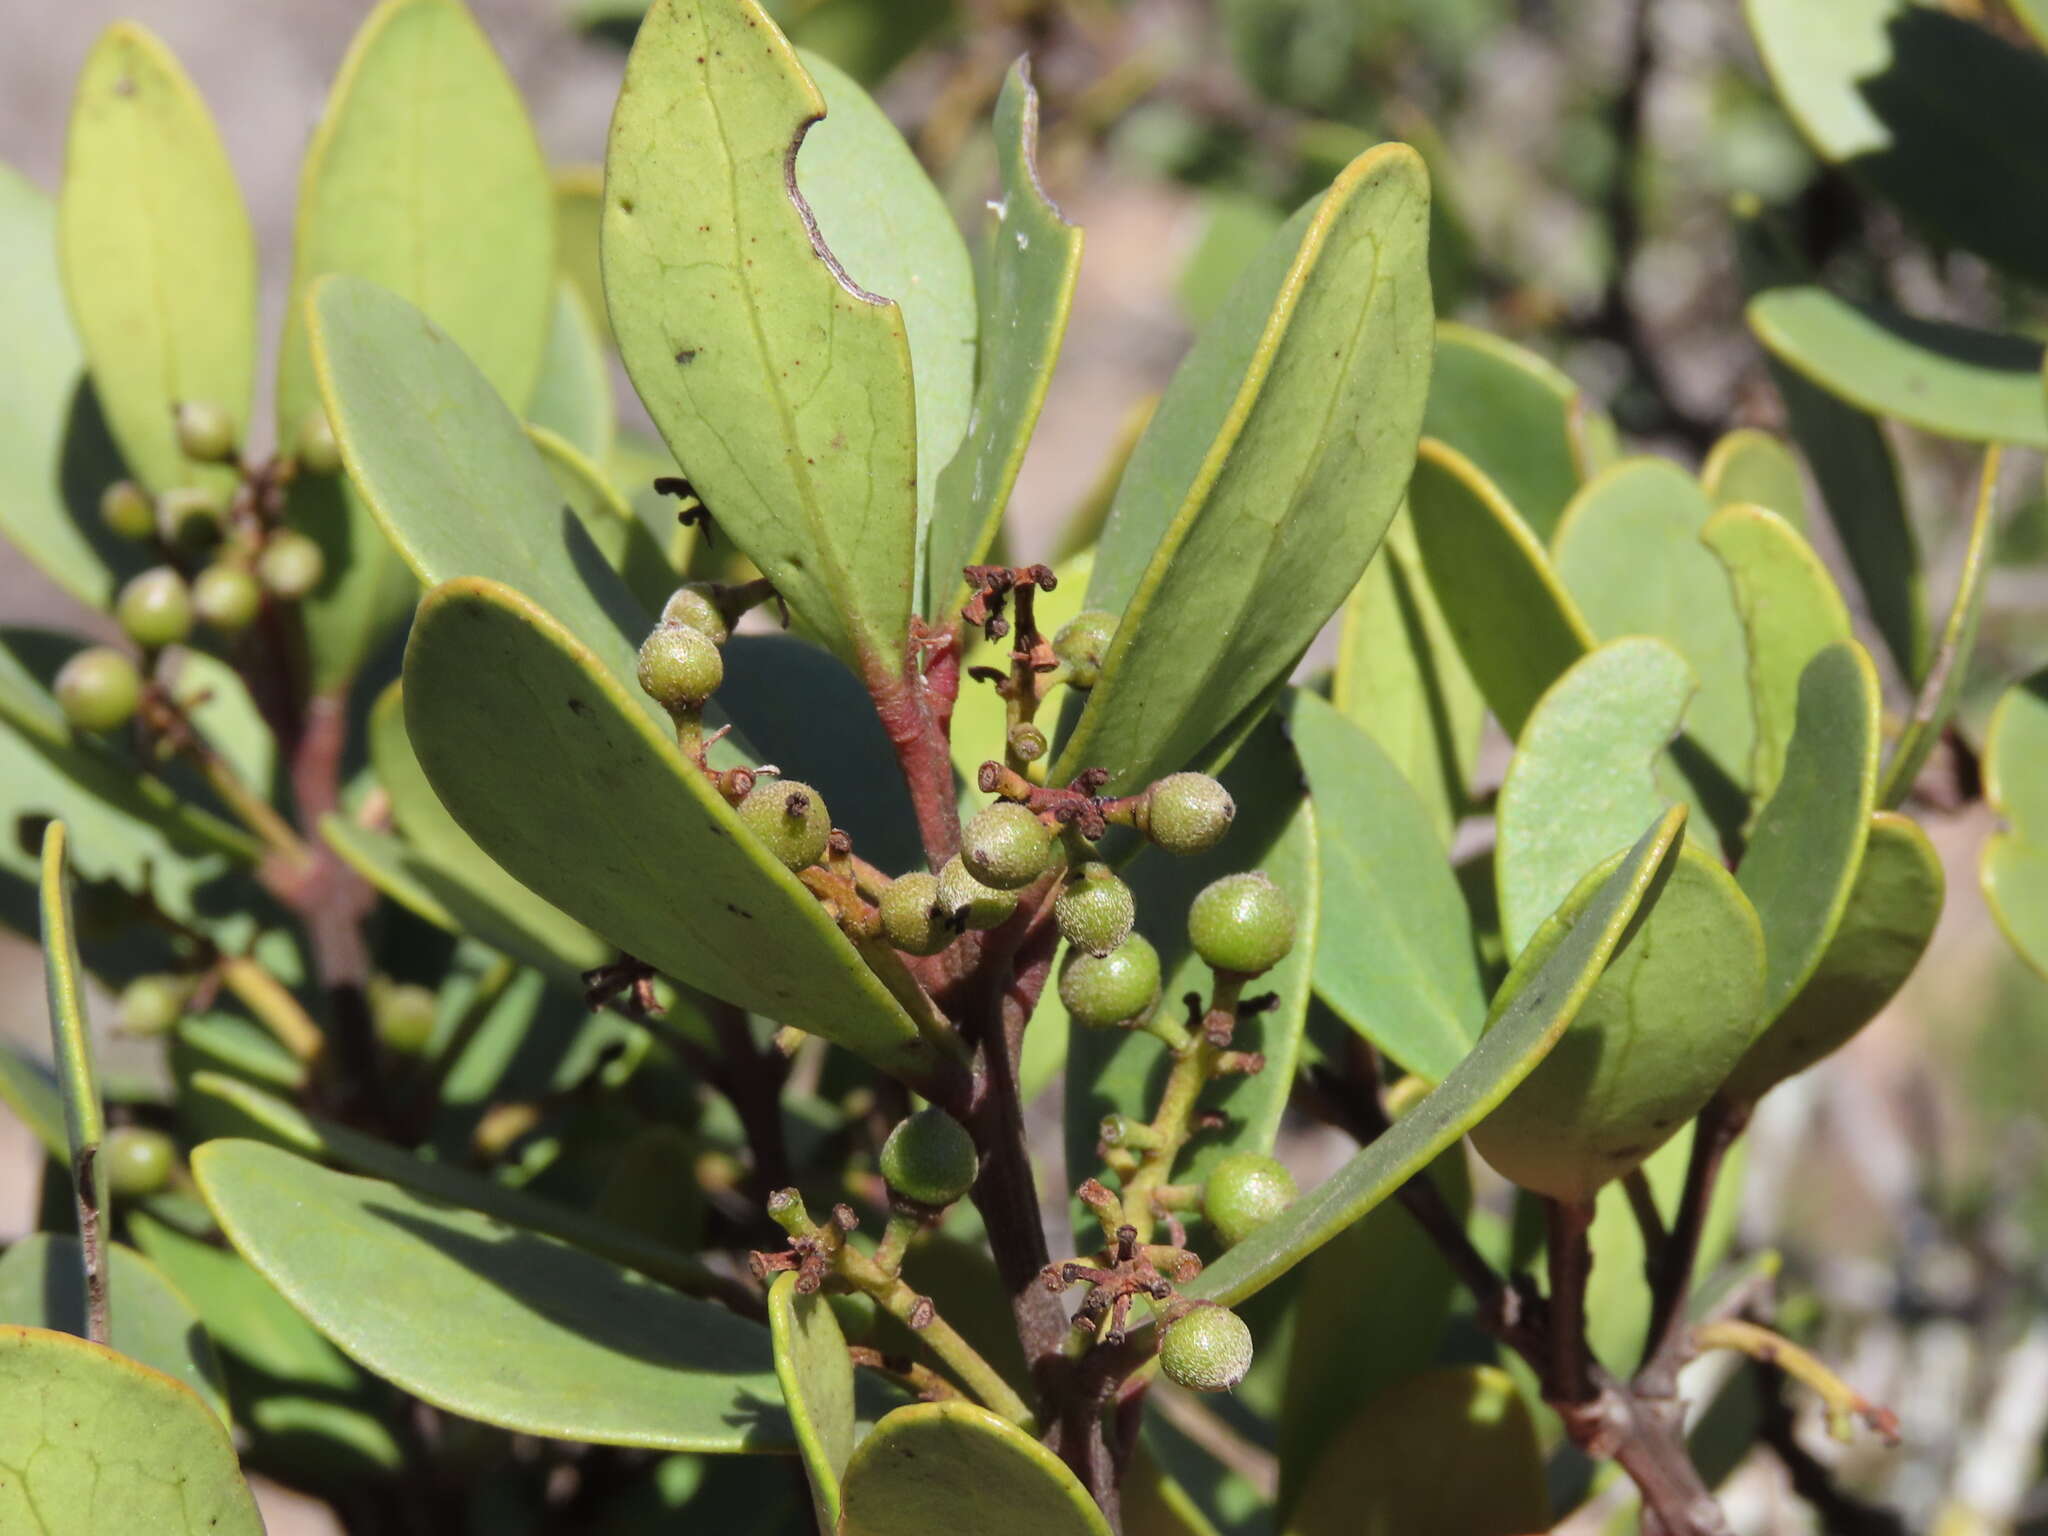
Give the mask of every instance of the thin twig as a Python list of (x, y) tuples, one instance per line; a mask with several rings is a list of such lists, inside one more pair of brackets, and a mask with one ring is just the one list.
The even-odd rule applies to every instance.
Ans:
[(97, 1164), (99, 1145), (95, 1142), (80, 1147), (74, 1157), (72, 1169), (85, 1287), (87, 1338), (101, 1345), (110, 1344), (110, 1321), (106, 1274), (106, 1260)]
[(1691, 1332), (1695, 1350), (1732, 1349), (1777, 1369), (1819, 1394), (1826, 1408), (1831, 1436), (1844, 1442), (1851, 1438), (1855, 1421), (1861, 1419), (1891, 1446), (1899, 1443), (1898, 1417), (1889, 1409), (1871, 1402), (1844, 1380), (1818, 1356), (1769, 1329), (1745, 1320), (1730, 1318), (1702, 1325)]
[(1651, 1322), (1634, 1386), (1639, 1395), (1667, 1399), (1675, 1393), (1677, 1373), (1686, 1352), (1686, 1315), (1697, 1258), (1721, 1163), (1748, 1121), (1749, 1109), (1717, 1097), (1697, 1119), (1684, 1189), (1670, 1238), (1663, 1246), (1653, 1276)]

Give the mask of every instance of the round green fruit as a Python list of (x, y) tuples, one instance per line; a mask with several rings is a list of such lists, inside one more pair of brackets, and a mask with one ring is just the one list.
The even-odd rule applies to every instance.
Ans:
[(1230, 793), (1216, 780), (1200, 773), (1184, 772), (1172, 774), (1153, 785), (1147, 800), (1146, 834), (1156, 845), (1177, 856), (1190, 856), (1205, 852), (1221, 841), (1233, 821), (1236, 809)]
[(299, 468), (314, 475), (329, 476), (339, 473), (342, 467), (342, 459), (337, 439), (324, 409), (316, 406), (302, 418), (296, 440), (295, 456)]
[(700, 630), (684, 625), (663, 625), (650, 632), (639, 651), (638, 680), (643, 690), (674, 717), (697, 712), (723, 682), (724, 662), (717, 645)]
[(957, 935), (939, 902), (939, 882), (936, 876), (923, 872), (916, 872), (897, 878), (883, 891), (878, 907), (884, 934), (894, 949), (916, 956), (934, 955), (952, 942)]
[(435, 995), (428, 987), (407, 983), (391, 983), (378, 988), (373, 999), (373, 1024), (379, 1041), (396, 1055), (417, 1056), (424, 1053), (432, 1037), (438, 1009)]
[(1161, 1367), (1168, 1378), (1187, 1390), (1209, 1393), (1227, 1391), (1240, 1384), (1250, 1369), (1254, 1351), (1250, 1329), (1236, 1313), (1216, 1305), (1197, 1305), (1167, 1326), (1160, 1342)]
[(125, 653), (107, 646), (84, 648), (67, 659), (54, 678), (53, 692), (68, 722), (76, 729), (97, 732), (112, 731), (124, 725), (134, 716), (141, 697), (142, 681), (135, 663)]
[(1000, 801), (983, 809), (969, 822), (962, 835), (962, 856), (970, 872), (983, 884), (998, 890), (1017, 890), (1029, 885), (1044, 873), (1053, 856), (1055, 833), (1039, 816), (1020, 803)]
[(219, 496), (210, 490), (198, 487), (178, 487), (166, 491), (157, 498), (154, 515), (157, 533), (165, 543), (183, 551), (203, 551), (218, 543), (224, 532), (225, 508)]
[(158, 1193), (166, 1187), (176, 1160), (176, 1148), (171, 1138), (161, 1131), (135, 1126), (118, 1126), (110, 1131), (101, 1147), (98, 1159), (102, 1181), (115, 1197), (134, 1198)]
[(1059, 978), (1059, 995), (1072, 1020), (1086, 1027), (1101, 1028), (1118, 1026), (1147, 1012), (1159, 995), (1162, 971), (1156, 949), (1141, 935), (1132, 932), (1116, 949), (1100, 957), (1079, 949), (1070, 949)]
[(977, 1152), (968, 1131), (956, 1120), (938, 1108), (928, 1107), (911, 1115), (892, 1130), (880, 1153), (880, 1169), (891, 1191), (920, 1205), (939, 1207), (949, 1205), (969, 1193), (978, 1172)]
[(708, 637), (714, 645), (723, 646), (730, 637), (730, 626), (713, 596), (710, 583), (692, 582), (679, 587), (666, 602), (660, 616), (662, 625), (685, 627)]
[(1099, 680), (1102, 664), (1107, 655), (1118, 624), (1116, 615), (1104, 611), (1090, 610), (1077, 615), (1059, 630), (1054, 638), (1053, 649), (1058, 659), (1067, 666), (1072, 687), (1093, 688)]
[(306, 534), (287, 529), (272, 534), (257, 557), (255, 571), (264, 588), (283, 601), (295, 601), (305, 598), (319, 586), (324, 576), (325, 558), (319, 544)]
[(183, 577), (172, 567), (159, 565), (137, 575), (122, 587), (115, 601), (114, 613), (124, 632), (140, 646), (151, 650), (183, 642), (191, 632), (193, 617), (189, 590)]
[(154, 504), (138, 484), (128, 479), (111, 483), (101, 495), (99, 511), (103, 523), (116, 537), (133, 542), (144, 542), (156, 533), (156, 512)]
[(163, 1035), (175, 1026), (182, 1015), (190, 991), (178, 977), (167, 974), (151, 974), (138, 977), (122, 988), (117, 1005), (117, 1026), (123, 1033), (140, 1036)]
[(1202, 1202), (1203, 1213), (1227, 1246), (1234, 1246), (1285, 1210), (1298, 1196), (1299, 1188), (1291, 1172), (1274, 1158), (1261, 1153), (1246, 1151), (1228, 1154), (1213, 1165), (1205, 1181)]
[(1061, 935), (1071, 945), (1096, 957), (1106, 956), (1125, 942), (1132, 930), (1135, 917), (1135, 900), (1128, 886), (1104, 863), (1091, 862), (1082, 866), (1066, 883), (1055, 902), (1055, 916)]
[(1217, 970), (1253, 977), (1270, 969), (1290, 952), (1295, 938), (1295, 914), (1287, 894), (1261, 871), (1225, 876), (1203, 889), (1190, 905), (1187, 927), (1191, 943), (1206, 964)]
[[(826, 852), (831, 832), (830, 816), (820, 793), (799, 781), (762, 778), (739, 805), (739, 817), (781, 863), (794, 872), (818, 862)], [(669, 633), (694, 633), (680, 629)]]
[(942, 866), (937, 877), (938, 902), (941, 910), (958, 927), (973, 930), (994, 929), (1008, 919), (1017, 908), (1018, 898), (1014, 891), (996, 889), (985, 884), (973, 875), (960, 855), (955, 855)]
[(247, 629), (259, 614), (262, 598), (261, 586), (247, 568), (238, 563), (219, 561), (209, 566), (194, 579), (191, 589), (192, 606), (199, 620), (224, 636), (234, 636)]
[(176, 406), (174, 414), (176, 436), (181, 450), (190, 460), (212, 463), (228, 461), (234, 454), (236, 443), (234, 423), (228, 412), (217, 404), (205, 401), (184, 401)]

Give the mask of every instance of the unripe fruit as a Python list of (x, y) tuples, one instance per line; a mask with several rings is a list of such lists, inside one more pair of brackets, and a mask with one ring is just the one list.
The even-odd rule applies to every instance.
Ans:
[(181, 451), (189, 458), (201, 462), (224, 462), (233, 456), (236, 444), (234, 423), (226, 410), (215, 403), (204, 401), (184, 401), (174, 408), (175, 429)]
[(1059, 995), (1071, 1018), (1085, 1027), (1098, 1028), (1117, 1026), (1142, 1014), (1155, 1002), (1161, 987), (1161, 967), (1156, 949), (1141, 935), (1133, 933), (1111, 953), (1098, 957), (1077, 949), (1069, 951), (1059, 978)]
[[(739, 805), (739, 817), (781, 863), (794, 872), (816, 863), (825, 855), (831, 831), (830, 815), (819, 792), (802, 782), (762, 778)], [(694, 632), (678, 630), (667, 633), (680, 634)]]
[(141, 695), (142, 681), (134, 662), (124, 653), (109, 647), (92, 647), (77, 652), (64, 663), (54, 679), (53, 692), (68, 722), (77, 729), (96, 732), (112, 731), (126, 724), (135, 714)]
[(288, 529), (273, 533), (257, 556), (255, 571), (264, 588), (283, 601), (294, 601), (305, 598), (319, 586), (324, 575), (324, 554), (317, 542), (305, 534)]
[(391, 983), (378, 988), (373, 999), (373, 1023), (378, 1039), (389, 1050), (398, 1055), (415, 1056), (424, 1053), (431, 1039), (436, 1021), (437, 1005), (435, 994), (424, 986), (406, 983)]
[(978, 1172), (977, 1152), (968, 1132), (957, 1120), (934, 1106), (913, 1114), (893, 1128), (880, 1153), (880, 1169), (890, 1190), (917, 1204), (936, 1207), (948, 1206), (969, 1193)]
[(140, 573), (123, 586), (115, 600), (114, 615), (127, 635), (147, 650), (180, 643), (189, 635), (193, 620), (189, 591), (183, 577), (170, 566), (159, 566)]
[(343, 465), (337, 439), (324, 409), (316, 406), (302, 418), (296, 439), (295, 455), (299, 468), (311, 474), (329, 476), (339, 473)]
[(979, 812), (962, 832), (962, 855), (970, 872), (982, 883), (996, 890), (1014, 890), (1027, 886), (1043, 874), (1052, 856), (1056, 834), (1034, 812), (1016, 802), (998, 801)]
[(1204, 1183), (1202, 1207), (1205, 1216), (1227, 1246), (1233, 1246), (1283, 1212), (1299, 1195), (1298, 1184), (1287, 1168), (1272, 1157), (1257, 1152), (1245, 1151), (1228, 1154), (1213, 1165)]
[(1106, 657), (1118, 625), (1117, 616), (1106, 611), (1090, 610), (1077, 615), (1058, 631), (1053, 640), (1054, 655), (1068, 667), (1072, 686), (1091, 689), (1099, 680), (1102, 663)]
[(176, 1156), (175, 1145), (169, 1136), (160, 1131), (137, 1126), (118, 1126), (110, 1131), (101, 1147), (98, 1160), (101, 1178), (108, 1190), (117, 1197), (132, 1198), (155, 1194), (167, 1186)]
[(224, 636), (233, 636), (248, 628), (260, 611), (263, 591), (254, 576), (240, 564), (221, 561), (209, 566), (194, 579), (191, 590), (192, 607), (200, 620)]
[(117, 1024), (123, 1032), (134, 1035), (151, 1036), (165, 1033), (175, 1026), (183, 1012), (188, 990), (177, 977), (165, 974), (139, 976), (123, 988), (118, 1000)]
[(916, 872), (894, 879), (880, 896), (879, 912), (884, 934), (894, 949), (916, 956), (927, 956), (940, 952), (957, 936), (939, 904), (939, 880), (927, 872)]
[(698, 711), (723, 682), (723, 658), (716, 644), (697, 628), (665, 625), (652, 630), (639, 651), (638, 680), (643, 690), (674, 717)]
[(660, 616), (662, 625), (685, 627), (705, 635), (717, 646), (723, 646), (730, 637), (730, 627), (722, 611), (711, 595), (709, 583), (692, 582), (678, 588), (667, 601)]
[(225, 508), (220, 497), (211, 490), (199, 487), (177, 487), (164, 492), (157, 499), (154, 515), (156, 531), (164, 542), (180, 550), (194, 551), (207, 549), (218, 543), (223, 535)]
[(1008, 919), (1016, 909), (1019, 897), (1012, 891), (995, 889), (984, 884), (969, 871), (960, 855), (955, 855), (943, 865), (937, 876), (938, 900), (942, 913), (958, 926), (973, 930), (993, 929)]
[(1187, 929), (1192, 944), (1205, 963), (1215, 969), (1253, 977), (1271, 968), (1292, 950), (1295, 934), (1295, 914), (1287, 894), (1260, 871), (1222, 877), (1205, 888), (1190, 904)]
[(101, 495), (99, 511), (103, 524), (116, 536), (128, 541), (141, 542), (150, 539), (156, 531), (156, 514), (154, 505), (142, 488), (133, 481), (123, 480), (110, 484)]
[(1236, 1313), (1217, 1305), (1198, 1305), (1165, 1327), (1159, 1350), (1162, 1370), (1170, 1380), (1189, 1390), (1199, 1392), (1224, 1392), (1237, 1386), (1248, 1373), (1254, 1354), (1250, 1329)]
[(1146, 835), (1165, 851), (1180, 856), (1193, 856), (1214, 847), (1228, 831), (1236, 811), (1231, 795), (1217, 780), (1199, 773), (1183, 772), (1167, 776), (1153, 785), (1147, 801)]
[(1095, 956), (1105, 956), (1127, 941), (1135, 919), (1135, 900), (1128, 886), (1117, 877), (1105, 863), (1093, 862), (1084, 865), (1066, 883), (1055, 902), (1055, 916), (1062, 937), (1070, 944)]

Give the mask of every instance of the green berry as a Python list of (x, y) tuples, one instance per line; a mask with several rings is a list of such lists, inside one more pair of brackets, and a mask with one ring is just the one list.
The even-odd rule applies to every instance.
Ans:
[[(831, 832), (830, 816), (820, 793), (802, 782), (763, 778), (756, 784), (739, 806), (739, 817), (781, 863), (794, 872), (816, 863), (825, 855)], [(695, 633), (678, 629), (669, 633)]]
[(181, 451), (192, 460), (211, 463), (225, 462), (234, 455), (236, 443), (234, 423), (227, 411), (217, 404), (205, 401), (184, 401), (176, 406), (174, 416), (176, 433)]
[(174, 1027), (182, 1015), (189, 990), (178, 977), (166, 974), (152, 974), (138, 977), (123, 987), (118, 1000), (117, 1021), (120, 1031), (137, 1036), (152, 1036), (164, 1034)]
[(1199, 893), (1189, 907), (1188, 930), (1191, 943), (1205, 963), (1215, 969), (1253, 977), (1270, 969), (1289, 953), (1294, 943), (1295, 915), (1287, 894), (1263, 873), (1257, 871), (1222, 877)]
[(220, 542), (224, 529), (225, 505), (214, 491), (199, 487), (177, 487), (164, 492), (157, 499), (154, 516), (157, 533), (164, 542), (180, 550), (195, 551), (207, 549)]
[(1018, 898), (1015, 892), (990, 887), (975, 877), (960, 855), (955, 855), (942, 866), (937, 877), (938, 902), (942, 912), (958, 927), (973, 930), (993, 929), (1007, 920), (1017, 908)]
[(133, 718), (140, 700), (142, 681), (134, 662), (124, 653), (110, 647), (91, 647), (75, 653), (62, 666), (54, 679), (53, 692), (68, 722), (76, 729), (100, 733), (117, 729)]
[(1272, 1157), (1257, 1152), (1245, 1151), (1228, 1154), (1213, 1165), (1204, 1184), (1202, 1203), (1203, 1213), (1227, 1246), (1233, 1246), (1284, 1211), (1299, 1195), (1298, 1185), (1287, 1168)]
[(311, 474), (329, 476), (339, 473), (342, 467), (342, 460), (337, 439), (324, 409), (316, 406), (302, 418), (296, 440), (295, 457), (300, 468)]
[(1149, 839), (1168, 852), (1180, 856), (1193, 856), (1214, 847), (1226, 834), (1237, 811), (1230, 793), (1216, 780), (1200, 773), (1184, 772), (1172, 774), (1154, 784), (1148, 796), (1146, 830)]
[(255, 571), (264, 588), (283, 601), (295, 601), (305, 598), (319, 586), (324, 576), (325, 556), (319, 544), (306, 534), (287, 529), (272, 534), (256, 558)]
[(194, 579), (191, 590), (192, 606), (198, 619), (225, 637), (236, 635), (248, 628), (260, 611), (263, 591), (254, 576), (242, 564), (220, 561), (209, 566)]
[(716, 644), (700, 630), (691, 627), (662, 625), (651, 632), (639, 650), (638, 677), (642, 689), (674, 717), (697, 712), (723, 682), (724, 661)]
[(167, 1186), (176, 1158), (176, 1148), (170, 1137), (161, 1131), (135, 1126), (118, 1126), (110, 1131), (100, 1149), (99, 1166), (101, 1177), (108, 1190), (117, 1197), (134, 1198), (155, 1194)]
[(100, 496), (100, 513), (103, 524), (118, 537), (135, 543), (149, 540), (156, 532), (156, 514), (154, 505), (139, 485), (132, 481), (122, 480), (110, 484)]
[(114, 615), (127, 635), (145, 649), (156, 649), (182, 642), (191, 632), (193, 620), (189, 590), (182, 576), (170, 566), (158, 566), (140, 573), (123, 586), (115, 600)]
[(970, 872), (985, 885), (998, 890), (1015, 890), (1027, 886), (1043, 874), (1053, 854), (1055, 833), (1040, 817), (1021, 804), (1002, 800), (981, 810), (966, 827), (962, 836), (962, 855)]
[(432, 1037), (438, 1009), (435, 994), (428, 987), (407, 983), (386, 983), (375, 990), (372, 1007), (373, 1025), (378, 1038), (387, 1049), (398, 1055), (415, 1056), (423, 1054)]
[(882, 894), (878, 907), (885, 936), (894, 949), (916, 956), (934, 955), (952, 942), (956, 934), (939, 904), (939, 880), (927, 872), (914, 872), (892, 881)]
[(1059, 630), (1053, 641), (1054, 654), (1068, 667), (1070, 684), (1079, 688), (1095, 687), (1118, 625), (1117, 616), (1106, 611), (1092, 610), (1079, 614)]
[(1198, 1305), (1167, 1325), (1160, 1342), (1161, 1367), (1168, 1378), (1186, 1389), (1199, 1392), (1222, 1392), (1236, 1387), (1248, 1373), (1254, 1354), (1250, 1329), (1236, 1313), (1216, 1305)]
[(1156, 949), (1141, 935), (1132, 932), (1114, 951), (1099, 957), (1078, 949), (1070, 949), (1059, 978), (1059, 995), (1071, 1018), (1085, 1027), (1104, 1028), (1122, 1024), (1147, 1012), (1159, 995), (1162, 971)]
[(1066, 883), (1055, 902), (1055, 916), (1060, 932), (1070, 945), (1096, 956), (1105, 956), (1127, 941), (1135, 919), (1135, 900), (1128, 886), (1117, 877), (1105, 863), (1093, 862), (1083, 865)]
[(730, 625), (711, 593), (710, 583), (692, 582), (678, 588), (667, 601), (661, 613), (661, 623), (666, 626), (685, 627), (705, 635), (716, 645), (722, 647), (730, 637)]
[(899, 1123), (888, 1136), (880, 1155), (880, 1169), (890, 1190), (919, 1205), (946, 1207), (969, 1193), (978, 1172), (977, 1153), (969, 1133), (957, 1120), (938, 1108), (928, 1106)]

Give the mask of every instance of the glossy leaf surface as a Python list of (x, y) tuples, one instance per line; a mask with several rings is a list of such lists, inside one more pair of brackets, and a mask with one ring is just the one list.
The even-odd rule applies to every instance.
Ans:
[(1750, 505), (1770, 510), (1803, 536), (1807, 523), (1807, 493), (1801, 466), (1793, 450), (1784, 440), (1760, 429), (1744, 427), (1729, 432), (1715, 443), (1701, 467), (1701, 485), (1716, 508), (1732, 505)]
[(263, 1536), (263, 1524), (242, 1475), (224, 1423), (184, 1384), (112, 1350), (63, 1333), (28, 1327), (0, 1326), (0, 1462), (9, 1472), (0, 1483), (0, 1528), (81, 1536), (120, 1536), (145, 1531), (163, 1536)]
[(1315, 991), (1338, 1015), (1403, 1067), (1434, 1083), (1443, 1080), (1478, 1040), (1487, 1013), (1469, 915), (1442, 843), (1423, 806), (1393, 763), (1358, 726), (1314, 694), (1296, 691), (1288, 706), (1288, 728), (1312, 792), (1321, 882), (1314, 968)]
[(2035, 970), (2048, 977), (2048, 777), (2041, 773), (2041, 764), (2048, 759), (2048, 670), (2012, 686), (2000, 700), (1986, 735), (1984, 761), (1986, 795), (1993, 809), (2005, 819), (2007, 829), (1988, 840), (1981, 857), (1980, 878), (1989, 906), (2010, 942)]
[(786, 1272), (776, 1278), (768, 1294), (768, 1321), (773, 1342), (775, 1371), (809, 1482), (821, 1531), (837, 1531), (841, 1505), (841, 1480), (855, 1448), (854, 1374), (843, 1333), (826, 1299), (818, 1294), (798, 1295), (796, 1273)]
[(989, 1411), (963, 1402), (913, 1404), (888, 1414), (856, 1449), (844, 1477), (840, 1536), (901, 1536), (907, 1532), (972, 1531), (990, 1536), (1109, 1536), (1110, 1528), (1080, 1482), (1058, 1457), (1020, 1430)]
[(1412, 149), (1389, 144), (1370, 150), (1346, 167), (1321, 201), (1297, 214), (1246, 276), (1183, 363), (1131, 460), (1098, 551), (1087, 602), (1124, 615), (1097, 684), (1050, 773), (1060, 783), (1084, 766), (1107, 766), (1113, 790), (1134, 790), (1158, 774), (1189, 765), (1274, 685), (1353, 588), (1401, 501), (1428, 383), (1432, 317), (1426, 266), (1428, 179)]
[(256, 255), (253, 233), (224, 146), (201, 98), (177, 61), (156, 37), (135, 23), (120, 23), (103, 32), (86, 62), (74, 98), (58, 212), (61, 259), (70, 306), (106, 419), (131, 473), (153, 492), (197, 484), (225, 494), (235, 479), (226, 466), (192, 462), (179, 446), (173, 413), (180, 402), (208, 402), (228, 413), (240, 437), (248, 432), (255, 362)]

